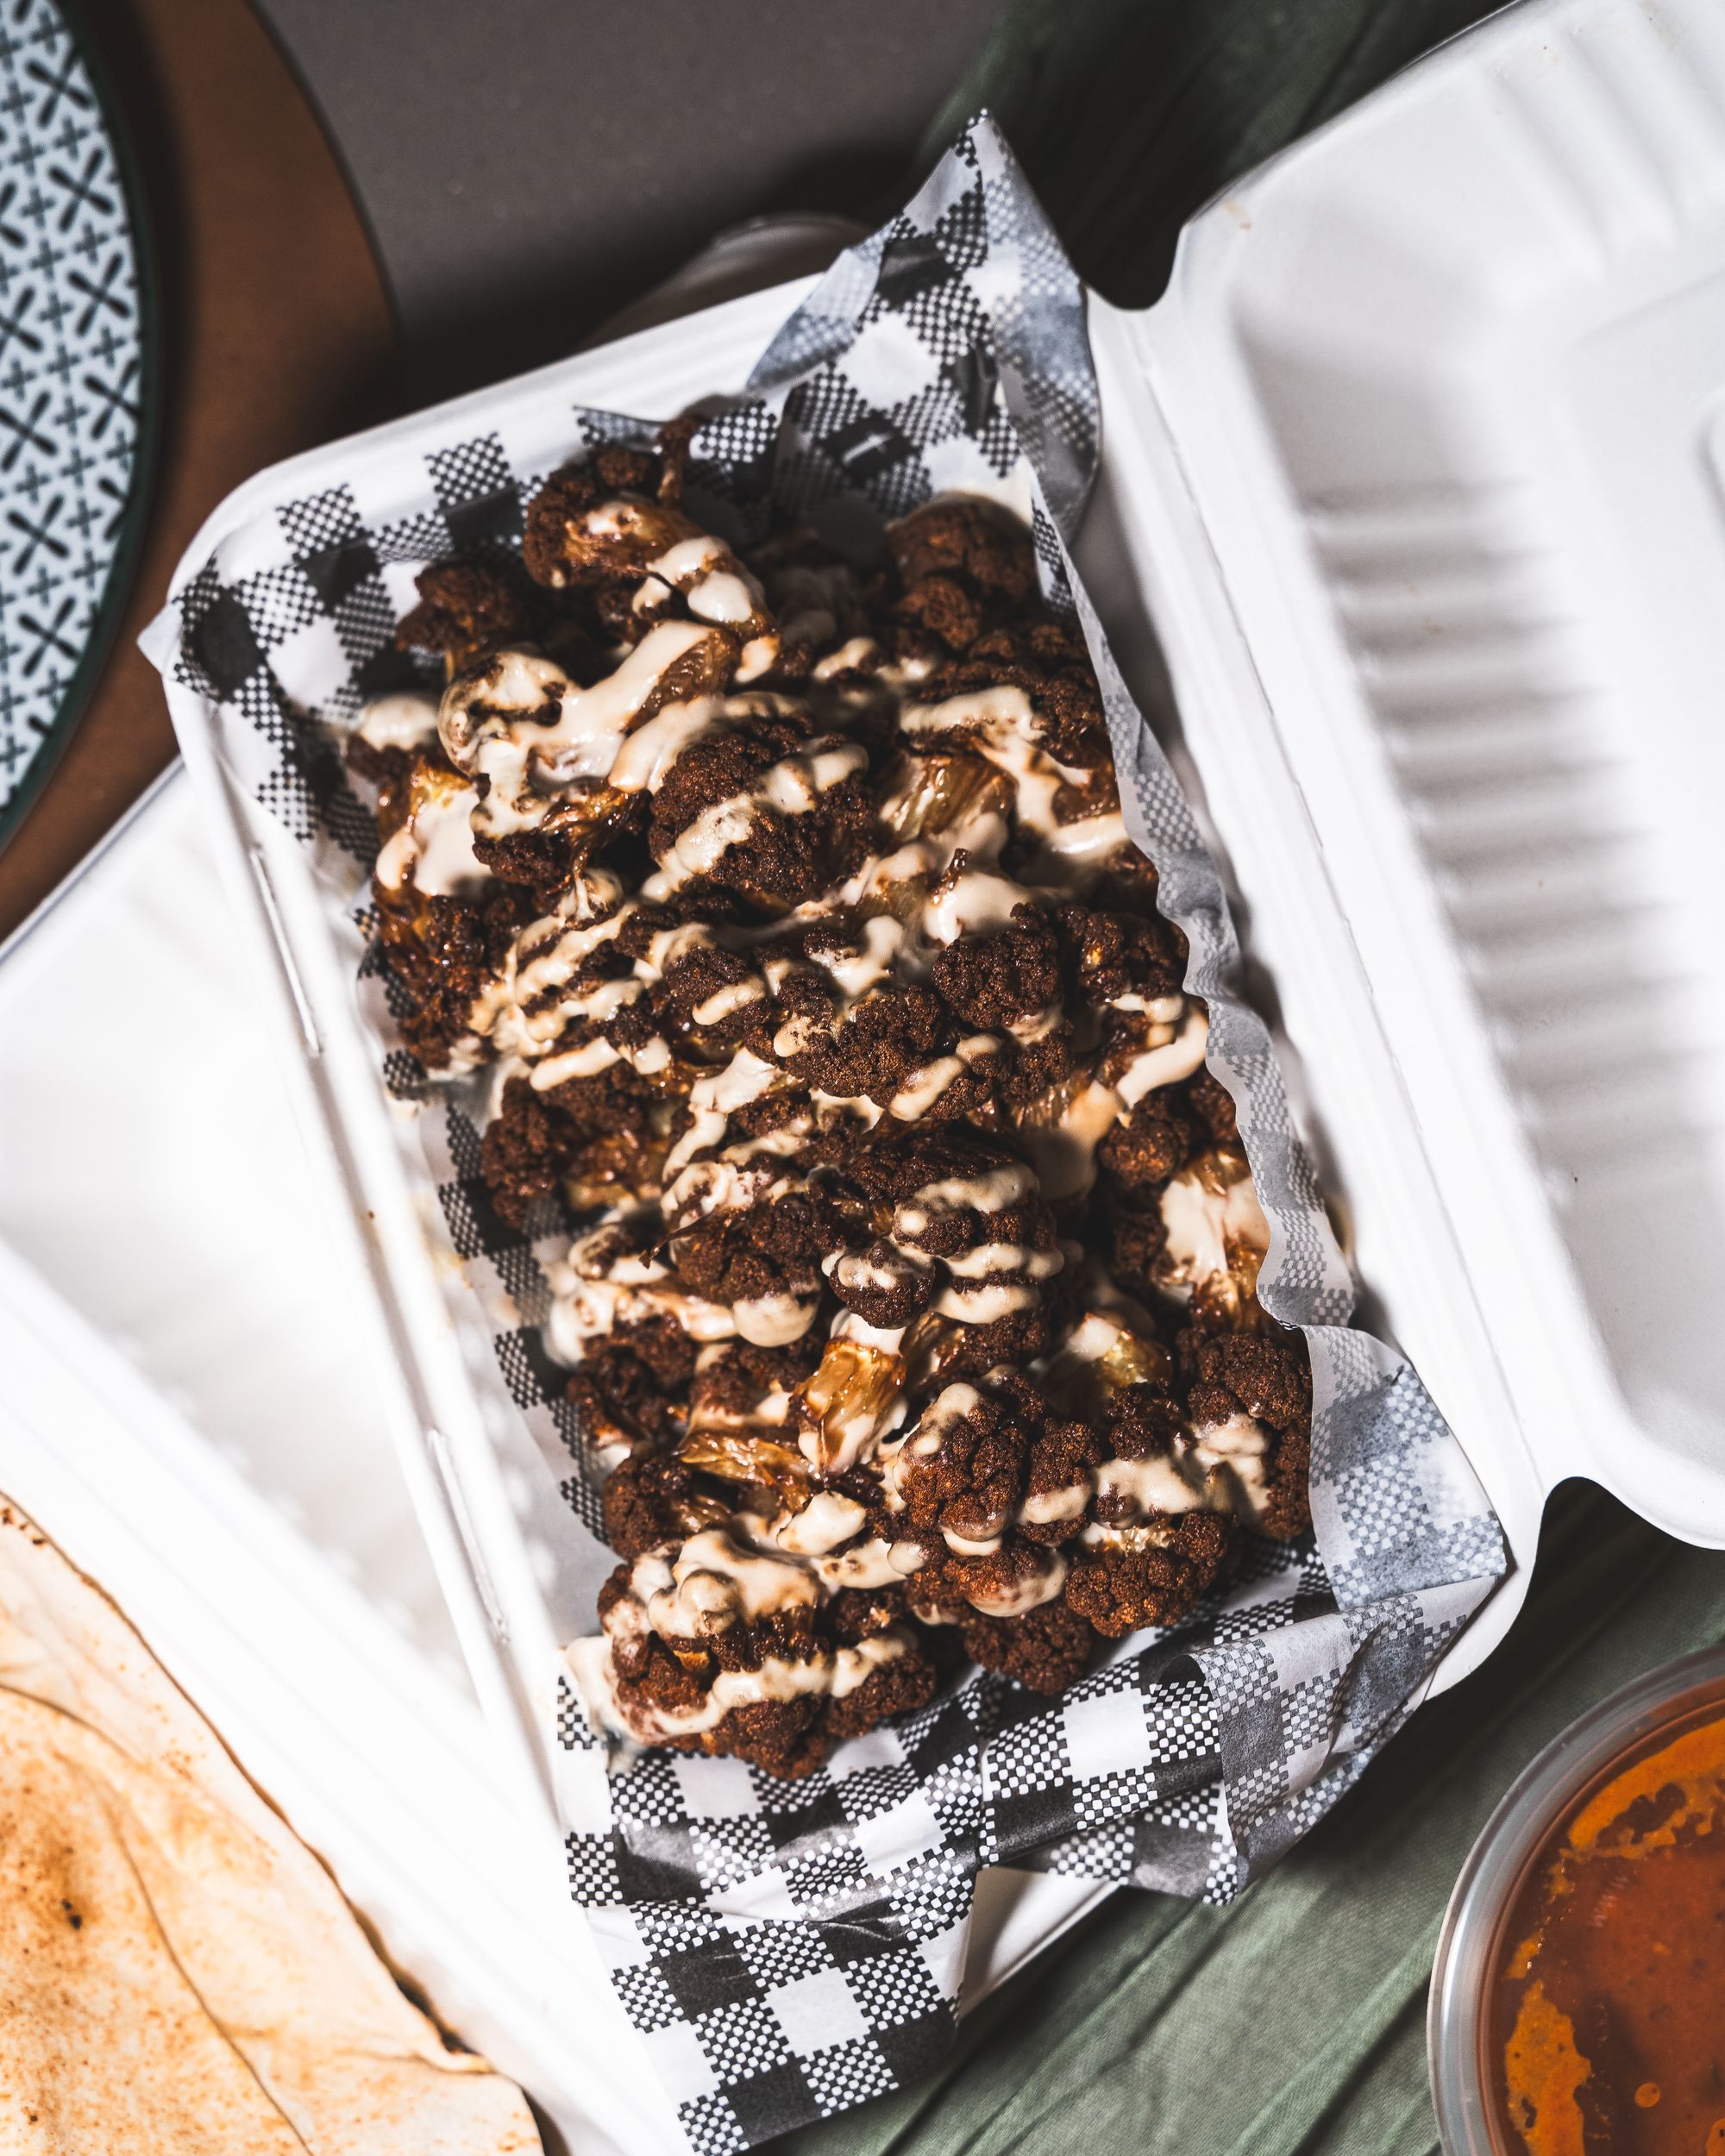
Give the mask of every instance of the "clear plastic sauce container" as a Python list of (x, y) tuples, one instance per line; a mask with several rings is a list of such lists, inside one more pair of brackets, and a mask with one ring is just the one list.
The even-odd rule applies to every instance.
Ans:
[(1711, 1648), (1649, 1675), (1592, 1709), (1540, 1755), (1511, 1789), (1476, 1844), (1451, 1900), (1434, 1966), (1429, 2030), (1432, 2079), (1440, 2130), (1452, 2156), (1725, 2156), (1725, 1648)]

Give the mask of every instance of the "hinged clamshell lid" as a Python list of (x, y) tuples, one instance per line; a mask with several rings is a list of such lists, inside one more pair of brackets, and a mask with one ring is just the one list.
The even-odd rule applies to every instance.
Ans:
[(1361, 1273), (1490, 1487), (1525, 1568), (1546, 1491), (1571, 1474), (1590, 1476), (1661, 1527), (1694, 1542), (1725, 1544), (1725, 949), (1720, 943), (1725, 791), (1725, 14), (1705, 0), (1531, 0), (1466, 35), (1220, 198), (1186, 231), (1169, 295), (1145, 316), (1092, 306), (1112, 476), (1100, 511), (1147, 591), (1193, 755), (1308, 1076), (1320, 1136), (1350, 1197)]

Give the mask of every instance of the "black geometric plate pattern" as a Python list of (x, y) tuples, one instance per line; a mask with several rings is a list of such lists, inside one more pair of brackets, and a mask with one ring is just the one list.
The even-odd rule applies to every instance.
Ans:
[(18, 818), (84, 706), (118, 613), (141, 522), (145, 398), (154, 388), (136, 189), (88, 49), (53, 0), (0, 0), (0, 838)]

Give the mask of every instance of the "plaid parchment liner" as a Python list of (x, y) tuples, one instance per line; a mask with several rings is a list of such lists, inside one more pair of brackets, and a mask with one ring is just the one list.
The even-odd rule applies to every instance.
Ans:
[[(1305, 1332), (1314, 1372), (1311, 1539), (1292, 1547), (1256, 1543), (1246, 1564), (1176, 1629), (1121, 1642), (1109, 1664), (1051, 1703), (981, 1672), (912, 1716), (840, 1746), (822, 1771), (786, 1784), (734, 1760), (652, 1754), (613, 1774), (566, 1684), (555, 1739), (572, 1890), (591, 1913), (619, 1996), (699, 2152), (733, 2151), (904, 2084), (950, 2043), (976, 1871), (1002, 1863), (1223, 1900), (1289, 1846), (1354, 1780), (1508, 1562), (1496, 1520), (1414, 1371), (1348, 1320), (1352, 1285), (1295, 1139), (1265, 1029), (1229, 988), (1238, 950), (1220, 882), (1169, 767), (1123, 685), (1067, 555), (1096, 462), (1099, 420), (1079, 284), (997, 130), (976, 121), (904, 214), (839, 260), (696, 439), (691, 474), (701, 511), (737, 539), (760, 534), (772, 511), (856, 493), (890, 517), (951, 486), (1007, 495), (1031, 514), (1048, 597), (1078, 611), (1105, 695), (1128, 826), (1161, 872), (1160, 906), (1189, 939), (1188, 987), (1210, 1005), (1209, 1065), (1229, 1087), (1272, 1238), (1258, 1288), (1266, 1308)], [(176, 596), (175, 678), (220, 707), (224, 755), (257, 798), (315, 848), (336, 908), (365, 930), (364, 877), (375, 850), (370, 812), (348, 788), (330, 731), (405, 666), (389, 643), (419, 567), (453, 550), (518, 544), (525, 501), (555, 466), (598, 439), (644, 436), (641, 423), (580, 409), (520, 410), (494, 432), (455, 431), (444, 447), (267, 513), (233, 536)], [(382, 1058), (419, 1169), (436, 1177), (452, 1244), (497, 1323), (496, 1357), (510, 1392), (561, 1475), (577, 1538), (598, 1520), (573, 1416), (535, 1325), (549, 1301), (536, 1246), (497, 1219), (479, 1175), (476, 1103), (391, 1045)], [(388, 981), (368, 956), (364, 990), (386, 1044)]]

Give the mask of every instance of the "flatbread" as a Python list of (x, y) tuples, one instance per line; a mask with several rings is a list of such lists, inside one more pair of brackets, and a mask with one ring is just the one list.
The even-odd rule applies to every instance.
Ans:
[(542, 2146), (522, 2094), (474, 2054), (452, 2051), (402, 1993), (324, 1869), (260, 1796), (121, 1614), (22, 1514), (0, 1500), (0, 2152), (60, 2156), (525, 2156)]

